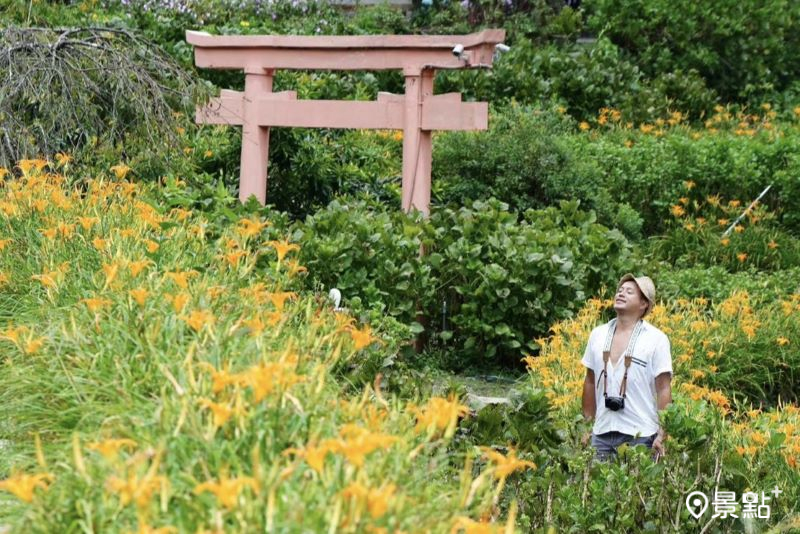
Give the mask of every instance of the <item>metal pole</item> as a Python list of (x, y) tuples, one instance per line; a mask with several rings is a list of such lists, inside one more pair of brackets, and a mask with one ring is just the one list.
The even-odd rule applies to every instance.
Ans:
[(727, 237), (733, 229), (747, 214), (770, 189), (772, 184), (771, 184), (766, 187), (756, 199), (752, 202), (742, 214), (738, 217), (734, 221), (722, 235), (722, 237)]

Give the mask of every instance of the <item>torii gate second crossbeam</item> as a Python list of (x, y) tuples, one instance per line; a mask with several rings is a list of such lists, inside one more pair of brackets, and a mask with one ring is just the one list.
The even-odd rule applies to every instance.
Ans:
[[(195, 47), (195, 62), (198, 67), (243, 70), (245, 74), (245, 92), (226, 90), (196, 111), (196, 123), (241, 125), (243, 129), (239, 198), (243, 203), (253, 194), (262, 205), (266, 203), (269, 127), (399, 129), (403, 132), (402, 208), (406, 211), (416, 209), (429, 214), (432, 149), (431, 134), (432, 130), (482, 130), (488, 128), (488, 103), (464, 103), (459, 93), (433, 95), (433, 82), (436, 69), (491, 67), (496, 45), (503, 42), (505, 30), (485, 30), (475, 34), (456, 36), (383, 35), (377, 36), (213, 36), (203, 32), (186, 31), (187, 42)], [(373, 70), (402, 69), (405, 79), (405, 95), (380, 93), (376, 101), (298, 100), (294, 91), (272, 92), (275, 69)]]

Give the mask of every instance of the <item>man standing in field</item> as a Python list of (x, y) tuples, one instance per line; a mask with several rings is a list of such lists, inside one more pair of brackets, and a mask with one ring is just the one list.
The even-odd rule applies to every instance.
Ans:
[[(596, 328), (591, 332), (581, 363), (587, 368), (583, 389), (582, 406), (585, 420), (594, 424), (590, 440), (598, 459), (605, 460), (615, 456), (617, 448), (624, 443), (635, 445), (643, 444), (653, 449), (657, 458), (665, 453), (664, 442), (666, 435), (659, 423), (659, 414), (671, 401), (672, 363), (669, 340), (665, 334), (643, 318), (655, 306), (655, 286), (648, 276), (635, 277), (626, 273), (619, 282), (614, 302), (616, 318)], [(582, 441), (587, 444), (591, 435), (587, 432)]]

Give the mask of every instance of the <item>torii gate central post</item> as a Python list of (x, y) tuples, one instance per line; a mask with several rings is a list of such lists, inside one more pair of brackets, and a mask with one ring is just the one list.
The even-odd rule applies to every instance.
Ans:
[[(243, 203), (253, 194), (262, 205), (266, 203), (269, 127), (401, 129), (403, 134), (402, 207), (405, 212), (416, 208), (428, 216), (430, 202), (432, 149), (431, 134), (433, 130), (482, 130), (488, 128), (488, 103), (462, 103), (459, 93), (433, 95), (433, 83), (436, 69), (491, 68), (496, 46), (504, 41), (505, 31), (494, 29), (474, 34), (455, 36), (388, 35), (372, 36), (213, 36), (203, 32), (186, 31), (187, 42), (195, 47), (195, 62), (198, 67), (242, 70), (245, 74), (244, 92), (226, 90), (196, 111), (196, 123), (242, 125), (242, 142), (239, 198)], [(276, 69), (319, 70), (402, 70), (405, 78), (405, 95), (379, 93), (377, 101), (298, 100), (294, 91), (272, 92), (273, 76)]]

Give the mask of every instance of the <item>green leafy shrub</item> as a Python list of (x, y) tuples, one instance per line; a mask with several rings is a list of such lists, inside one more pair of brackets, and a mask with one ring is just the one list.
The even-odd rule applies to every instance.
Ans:
[(617, 194), (604, 188), (602, 174), (592, 160), (575, 151), (570, 140), (575, 124), (571, 118), (558, 110), (521, 106), (512, 103), (509, 107), (492, 111), (489, 130), (485, 132), (456, 132), (437, 135), (434, 142), (433, 179), (434, 196), (441, 204), (468, 205), (474, 200), (483, 200), (493, 197), (509, 205), (512, 210), (522, 212), (530, 208), (543, 208), (563, 200), (578, 199), (586, 208), (597, 211), (599, 220), (608, 227), (618, 228), (630, 237), (639, 237), (642, 225), (642, 217)]
[(432, 232), (429, 253), (423, 260), (431, 265), (433, 277), (439, 281), (437, 301), (430, 304), (430, 309), (438, 311), (441, 300), (447, 302), (449, 327), (439, 335), (441, 339), (453, 344), (465, 363), (468, 359), (479, 364), (497, 357), (516, 358), (524, 351), (536, 350), (537, 346), (533, 339), (547, 331), (552, 321), (569, 316), (586, 297), (605, 283), (614, 283), (622, 269), (630, 268), (632, 260), (627, 240), (618, 232), (597, 224), (593, 213), (579, 210), (577, 202), (561, 202), (560, 207), (526, 212), (522, 221), (507, 211), (508, 206), (493, 200), (488, 202), (477, 201), (469, 208), (434, 210), (431, 215)]
[[(629, 244), (623, 235), (596, 223), (594, 214), (579, 210), (577, 202), (563, 202), (560, 207), (526, 212), (522, 221), (503, 204), (495, 200), (457, 209), (434, 208), (429, 219), (410, 218), (400, 212), (361, 202), (334, 201), (325, 209), (295, 225), (294, 238), (303, 244), (301, 260), (314, 274), (311, 282), (342, 290), (346, 306), (358, 309), (376, 309), (411, 325), (421, 311), (428, 319), (427, 332), (434, 346), (445, 345), (459, 355), (459, 366), (471, 363), (482, 366), (503, 362), (514, 364), (523, 351), (535, 350), (534, 338), (545, 333), (552, 321), (569, 316), (586, 296), (615, 281), (623, 269), (630, 269), (633, 261)], [(427, 253), (419, 255), (422, 246)]]
[(624, 57), (620, 49), (603, 36), (597, 42), (587, 45), (573, 43), (538, 43), (528, 40), (514, 42), (510, 51), (499, 58), (490, 72), (456, 71), (440, 74), (437, 78), (437, 87), (444, 91), (461, 91), (470, 99), (487, 100), (495, 104), (513, 101), (529, 105), (556, 102), (563, 104), (570, 115), (582, 120), (594, 116), (603, 107), (619, 109), (632, 120), (647, 121), (662, 115), (671, 109), (680, 109), (698, 118), (711, 109), (717, 100), (715, 94), (705, 86), (704, 81), (693, 71), (670, 73), (649, 77)]
[(348, 202), (336, 200), (297, 225), (293, 235), (296, 240), (303, 243), (300, 261), (312, 271), (314, 282), (320, 284), (327, 290), (334, 287), (340, 289), (345, 300), (343, 305), (349, 307), (375, 309), (409, 322), (413, 322), (420, 300), (436, 284), (430, 277), (430, 267), (419, 259), (424, 221), (407, 217), (398, 209), (385, 209), (381, 206), (364, 201)]
[(275, 148), (270, 155), (270, 167), (268, 201), (295, 218), (300, 219), (325, 206), (340, 194), (353, 194), (364, 192), (394, 200), (393, 194), (389, 190), (395, 182), (399, 183), (401, 144), (390, 136), (353, 130), (345, 131), (319, 131), (299, 129), (276, 129)]

